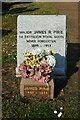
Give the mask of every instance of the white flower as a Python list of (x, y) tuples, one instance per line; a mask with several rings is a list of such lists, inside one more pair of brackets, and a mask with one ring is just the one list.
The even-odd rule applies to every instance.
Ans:
[(45, 55), (49, 55), (50, 53), (50, 51), (47, 47), (45, 51), (44, 49)]
[(63, 113), (61, 111), (58, 115), (59, 119), (61, 117)]
[(36, 50), (32, 50), (31, 53), (34, 55), (36, 55)]
[(56, 63), (55, 57), (52, 55), (48, 55), (47, 57), (47, 61), (49, 64), (49, 65), (54, 67)]
[(8, 45), (8, 43), (5, 44)]
[(41, 49), (37, 48), (39, 49), (32, 50), (31, 53), (35, 55), (37, 55), (41, 53)]
[(61, 91), (63, 92), (63, 88)]
[(60, 110), (63, 110), (63, 107), (60, 107)]
[(39, 49), (36, 49), (36, 53), (37, 55), (41, 53), (42, 52), (41, 49), (37, 48)]
[(57, 114), (57, 111), (55, 109), (54, 114)]
[(8, 55), (10, 56), (10, 52)]

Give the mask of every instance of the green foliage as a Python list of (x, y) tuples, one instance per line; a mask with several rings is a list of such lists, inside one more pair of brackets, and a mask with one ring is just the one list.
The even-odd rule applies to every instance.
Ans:
[(65, 110), (67, 119), (68, 118), (78, 118), (79, 116), (79, 106), (78, 108), (79, 105), (78, 100), (78, 96), (76, 97), (71, 98), (73, 97), (71, 97), (66, 100), (66, 109)]
[(16, 55), (16, 53), (12, 53), (12, 54), (7, 55), (9, 54), (3, 54), (2, 59), (4, 64), (5, 63), (17, 62)]
[(35, 99), (31, 100), (33, 99), (28, 99), (25, 97), (22, 98), (19, 94), (16, 94), (10, 98), (3, 97), (3, 102), (2, 106), (3, 105), (2, 109), (3, 113), (3, 118), (7, 118), (14, 119), (14, 118), (18, 119), (19, 118), (24, 119), (28, 118), (26, 119), (33, 119), (31, 118), (40, 119), (38, 118), (43, 119), (56, 119), (58, 118), (58, 114), (54, 114), (54, 112), (56, 109), (59, 114), (60, 110), (60, 107), (63, 107), (62, 113), (63, 112), (62, 116), (59, 118), (70, 118), (75, 119), (73, 118), (78, 118), (79, 114), (78, 104), (77, 101), (78, 103), (78, 98), (69, 98), (65, 100), (67, 101), (64, 101), (58, 98), (59, 99), (51, 100), (43, 100)]
[(54, 113), (55, 105), (54, 101), (50, 101), (46, 100), (47, 101), (43, 100), (37, 100), (33, 101), (26, 98), (22, 98), (21, 96), (17, 95), (14, 96), (10, 99), (4, 99), (3, 102), (3, 118), (10, 118), (10, 119), (14, 118), (18, 119), (19, 118), (25, 119), (26, 118), (57, 118), (57, 117)]

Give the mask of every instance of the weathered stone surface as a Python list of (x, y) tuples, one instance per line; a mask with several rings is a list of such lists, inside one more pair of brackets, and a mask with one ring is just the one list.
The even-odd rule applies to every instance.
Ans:
[(32, 80), (29, 78), (23, 78), (21, 79), (20, 88), (20, 93), (23, 97), (26, 96), (28, 98), (33, 98), (31, 97), (39, 98), (43, 99), (41, 98), (47, 99), (45, 98), (49, 99), (53, 99), (54, 97), (54, 80), (53, 79), (51, 80), (47, 83), (40, 83), (36, 81)]

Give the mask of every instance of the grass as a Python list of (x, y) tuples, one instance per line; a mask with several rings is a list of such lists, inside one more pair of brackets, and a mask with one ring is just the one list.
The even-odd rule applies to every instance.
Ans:
[[(35, 118), (35, 119), (39, 118), (44, 119), (53, 119), (53, 118), (57, 119), (59, 117), (57, 116), (58, 114), (54, 114), (54, 112), (56, 109), (58, 113), (61, 111), (64, 113), (62, 114), (61, 118), (78, 118), (79, 112), (77, 106), (78, 108), (78, 98), (72, 98), (72, 97), (68, 99), (65, 100), (65, 101), (59, 98), (52, 101), (48, 100), (36, 100), (38, 99), (33, 100), (25, 98), (26, 97), (22, 98), (19, 94), (16, 94), (10, 98), (8, 97), (9, 98), (5, 97), (7, 98), (4, 97), (3, 100), (3, 118), (8, 118), (12, 119), (14, 118), (18, 119), (19, 118), (24, 119), (28, 118), (29, 119)], [(61, 110), (60, 111), (60, 107), (63, 107), (63, 110)]]
[[(17, 50), (17, 16), (20, 15), (46, 15), (60, 14), (55, 10), (54, 6), (54, 3), (22, 3), (11, 6), (11, 8), (6, 11), (3, 8), (3, 18), (2, 16), (3, 21), (2, 26), (3, 24), (3, 32), (2, 45), (3, 54), (2, 59), (4, 72), (3, 70), (3, 107), (2, 106), (3, 114), (3, 119), (9, 118), (12, 119), (20, 119), (18, 118), (24, 119), (28, 118), (29, 119), (33, 118), (38, 119), (36, 118), (45, 119), (57, 119), (57, 115), (55, 113), (54, 115), (54, 110), (57, 110), (59, 114), (60, 110), (60, 107), (63, 107), (63, 116), (62, 114), (61, 118), (78, 118), (79, 110), (77, 104), (78, 104), (78, 100), (77, 96), (76, 98), (70, 97), (72, 98), (64, 98), (64, 96), (56, 98), (56, 99), (52, 101), (46, 100), (28, 100), (27, 98), (23, 98), (19, 95), (19, 91), (16, 90), (19, 89), (19, 85), (20, 81), (15, 78), (15, 71), (17, 58), (16, 56)], [(12, 90), (10, 89), (8, 90), (9, 87), (13, 89)], [(8, 91), (8, 95), (7, 93)]]
[[(32, 101), (28, 100), (30, 101), (27, 100), (27, 101), (23, 99), (18, 95), (17, 97), (17, 95), (14, 97), (12, 98), (14, 99), (8, 100), (5, 102), (3, 102), (3, 106), (6, 106), (4, 107), (3, 107), (3, 111), (5, 111), (4, 114), (5, 118), (23, 118), (21, 119), (30, 118), (49, 118), (47, 117), (52, 118), (56, 118), (55, 114), (53, 114), (54, 106), (55, 105), (51, 103), (53, 102), (44, 101), (46, 102), (42, 101)], [(17, 104), (17, 108), (16, 106)]]

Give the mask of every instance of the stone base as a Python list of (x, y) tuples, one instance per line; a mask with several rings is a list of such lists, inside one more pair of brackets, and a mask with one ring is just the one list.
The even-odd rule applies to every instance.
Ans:
[(40, 99), (44, 98), (47, 99), (45, 98), (49, 99), (47, 98), (52, 99), (54, 98), (54, 80), (53, 79), (51, 80), (47, 83), (40, 83), (36, 81), (32, 80), (28, 78), (23, 78), (21, 79), (20, 88), (20, 93), (23, 97), (26, 96), (28, 98), (33, 98), (31, 97), (35, 98), (33, 97), (38, 98), (42, 98)]

